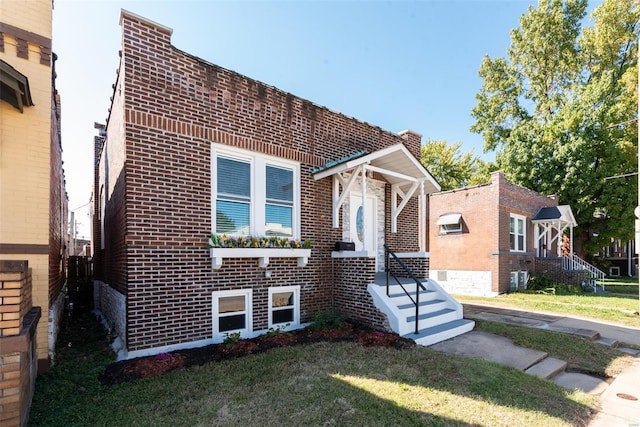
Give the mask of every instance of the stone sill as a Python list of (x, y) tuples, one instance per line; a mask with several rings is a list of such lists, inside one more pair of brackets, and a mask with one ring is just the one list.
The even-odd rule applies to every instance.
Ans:
[(209, 248), (209, 254), (212, 260), (212, 269), (220, 269), (223, 263), (224, 258), (258, 258), (258, 266), (261, 268), (267, 268), (270, 258), (298, 258), (298, 267), (303, 267), (307, 265), (311, 249), (272, 248), (271, 248)]

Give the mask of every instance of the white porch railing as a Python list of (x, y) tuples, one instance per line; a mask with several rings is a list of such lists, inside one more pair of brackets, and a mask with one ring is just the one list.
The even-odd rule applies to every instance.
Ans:
[(591, 285), (595, 288), (596, 285), (600, 285), (604, 291), (604, 283), (605, 273), (599, 269), (577, 256), (575, 255), (562, 255), (563, 265), (563, 270), (567, 271), (586, 270), (589, 274), (589, 280)]

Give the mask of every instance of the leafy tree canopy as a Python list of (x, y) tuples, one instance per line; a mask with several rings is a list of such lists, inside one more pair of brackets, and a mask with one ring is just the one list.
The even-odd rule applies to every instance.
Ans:
[(441, 186), (443, 191), (459, 188), (466, 186), (482, 184), (490, 181), (490, 172), (496, 169), (492, 163), (486, 163), (477, 157), (473, 155), (473, 151), (466, 153), (460, 153), (461, 143), (457, 142), (451, 145), (447, 144), (446, 140), (427, 140), (421, 147), (421, 152), (420, 161), (429, 171)]
[(591, 242), (593, 249), (604, 246), (611, 237), (631, 239), (633, 234), (633, 211), (637, 203), (637, 176), (609, 178), (638, 172), (637, 139), (638, 38), (640, 34), (640, 2), (636, 0), (605, 0), (591, 15), (592, 26), (581, 26), (586, 15), (587, 0), (540, 0), (537, 8), (530, 7), (520, 20), (520, 27), (511, 31), (511, 45), (505, 58), (484, 58), (479, 71), (483, 84), (476, 96), (477, 104), (471, 112), (476, 121), (470, 130), (483, 135), (486, 151), (496, 151), (497, 164), (509, 180), (544, 194), (557, 194), (562, 204), (570, 204), (582, 231), (598, 229), (599, 237)]

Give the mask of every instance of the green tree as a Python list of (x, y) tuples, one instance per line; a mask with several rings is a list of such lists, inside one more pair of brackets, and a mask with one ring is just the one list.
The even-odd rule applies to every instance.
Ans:
[(486, 183), (490, 181), (490, 172), (496, 168), (492, 167), (492, 163), (486, 163), (477, 157), (473, 155), (473, 151), (466, 153), (460, 153), (461, 142), (457, 142), (451, 145), (447, 144), (446, 140), (434, 140), (428, 139), (421, 147), (421, 152), (420, 161), (429, 171), (442, 187), (440, 188), (444, 191), (471, 185), (476, 185)]
[(633, 232), (633, 211), (637, 203), (637, 177), (608, 178), (637, 172), (637, 74), (637, 53), (640, 30), (640, 6), (637, 0), (606, 0), (591, 14), (592, 26), (582, 28), (582, 22), (586, 15), (587, 0), (540, 0), (537, 8), (532, 7), (521, 17), (520, 27), (511, 31), (511, 45), (505, 58), (484, 57), (479, 73), (483, 80), (472, 115), (476, 120), (471, 130), (482, 135), (485, 142), (485, 151), (496, 151), (497, 164), (510, 180), (541, 193), (558, 195), (562, 204), (570, 204), (582, 231), (598, 229), (599, 237), (590, 241), (591, 249), (601, 247), (612, 237), (631, 239)]

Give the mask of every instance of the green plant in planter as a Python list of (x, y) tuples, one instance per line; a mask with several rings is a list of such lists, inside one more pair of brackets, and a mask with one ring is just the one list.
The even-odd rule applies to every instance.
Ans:
[(209, 242), (209, 247), (214, 248), (279, 248), (302, 249), (310, 249), (312, 245), (311, 239), (306, 239), (302, 241), (298, 239), (291, 239), (286, 237), (278, 236), (259, 237), (253, 236), (242, 236), (236, 237), (223, 234), (210, 233)]
[(231, 349), (240, 339), (241, 335), (238, 331), (233, 333), (226, 333), (223, 342), (224, 344), (227, 349)]
[(290, 333), (285, 331), (285, 329), (290, 325), (288, 322), (287, 324), (276, 327), (272, 327), (266, 332), (266, 336), (268, 337), (272, 337), (277, 336), (282, 334), (286, 335), (290, 335)]

